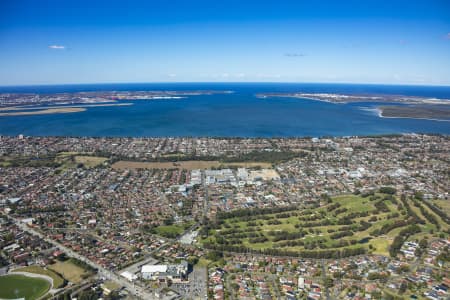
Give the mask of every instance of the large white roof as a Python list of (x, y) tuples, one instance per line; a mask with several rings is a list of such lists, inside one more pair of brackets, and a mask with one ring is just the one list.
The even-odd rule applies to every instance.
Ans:
[(134, 274), (128, 271), (123, 271), (125, 272), (120, 273), (121, 276), (129, 280), (129, 281), (133, 281), (133, 280), (137, 279), (137, 276)]
[(167, 271), (167, 265), (143, 265), (141, 271), (143, 273), (163, 273)]

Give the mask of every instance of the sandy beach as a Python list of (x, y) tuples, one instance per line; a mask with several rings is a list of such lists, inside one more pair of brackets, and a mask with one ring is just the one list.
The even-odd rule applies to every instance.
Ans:
[(67, 108), (56, 108), (33, 111), (8, 112), (0, 113), (0, 116), (18, 116), (35, 115), (50, 114), (69, 113), (82, 112), (86, 110), (86, 108), (80, 108), (71, 107)]
[(76, 108), (81, 108), (98, 107), (119, 106), (126, 106), (133, 105), (133, 103), (108, 103), (106, 104), (92, 104), (80, 105), (60, 106), (62, 105), (54, 106), (18, 106), (0, 107), (0, 111), (6, 111), (25, 110), (32, 110), (51, 109), (55, 109)]
[(421, 120), (437, 121), (450, 122), (448, 118), (448, 111), (447, 113), (435, 107), (412, 107), (404, 106), (400, 107), (394, 106), (381, 106), (376, 108), (379, 117), (384, 118), (412, 119)]
[(435, 121), (446, 122), (450, 122), (450, 120), (440, 119), (427, 118), (415, 117), (411, 117), (389, 116), (384, 116), (382, 112), (380, 112), (379, 115), (380, 118), (395, 119), (409, 119), (422, 120)]
[[(86, 111), (87, 108), (92, 107), (97, 107), (120, 106), (125, 106), (134, 105), (131, 103), (112, 103), (108, 104), (103, 104), (85, 105), (63, 106), (34, 107), (20, 107), (22, 106), (4, 107), (0, 108), (0, 112), (0, 116), (17, 116), (36, 115), (47, 114), (70, 113), (81, 112)], [(8, 111), (6, 112), (1, 112), (2, 111)]]

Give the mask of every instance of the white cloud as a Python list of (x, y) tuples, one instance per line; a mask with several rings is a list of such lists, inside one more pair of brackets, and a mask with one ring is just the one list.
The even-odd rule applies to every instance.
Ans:
[(49, 45), (48, 48), (51, 49), (58, 50), (62, 50), (66, 49), (66, 47), (62, 45)]
[(177, 74), (171, 73), (172, 74), (168, 74), (167, 76), (172, 77), (172, 78), (177, 76)]

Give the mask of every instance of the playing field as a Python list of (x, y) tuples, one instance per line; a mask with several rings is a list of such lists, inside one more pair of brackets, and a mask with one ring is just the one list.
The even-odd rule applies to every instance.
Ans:
[(187, 229), (193, 225), (193, 223), (192, 222), (188, 222), (183, 224), (169, 225), (162, 225), (157, 227), (153, 229), (154, 233), (155, 233), (164, 237), (170, 238), (174, 238), (181, 234)]
[(23, 275), (6, 275), (0, 277), (0, 299), (10, 299), (25, 298), (26, 300), (37, 299), (42, 296), (46, 294), (50, 288), (50, 283), (44, 279), (28, 277)]
[(64, 283), (64, 282), (63, 278), (51, 270), (42, 268), (42, 267), (35, 265), (31, 265), (33, 266), (29, 266), (13, 270), (12, 272), (26, 272), (31, 273), (44, 275), (48, 276), (53, 279), (53, 284), (55, 288), (61, 287)]

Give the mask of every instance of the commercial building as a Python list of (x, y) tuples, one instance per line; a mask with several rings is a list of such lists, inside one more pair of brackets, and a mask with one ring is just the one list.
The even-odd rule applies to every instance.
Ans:
[(188, 271), (188, 265), (187, 261), (183, 261), (179, 264), (173, 265), (146, 265), (142, 266), (141, 273), (143, 279), (152, 280), (166, 281), (168, 279), (174, 281), (178, 280), (182, 280), (186, 278)]

